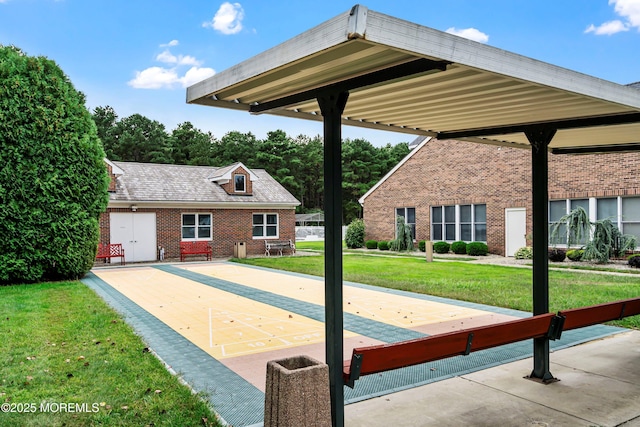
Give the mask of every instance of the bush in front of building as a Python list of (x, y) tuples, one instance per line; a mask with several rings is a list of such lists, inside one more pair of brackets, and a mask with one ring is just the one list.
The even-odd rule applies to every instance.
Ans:
[(365, 225), (363, 219), (354, 219), (347, 228), (345, 235), (345, 243), (347, 247), (353, 249), (362, 248), (365, 243)]
[(635, 255), (631, 255), (628, 259), (628, 264), (630, 267), (639, 268), (640, 268), (640, 254), (633, 254)]
[(446, 242), (442, 241), (438, 241), (440, 242), (435, 242), (433, 245), (434, 252), (438, 253), (439, 254), (444, 254), (449, 253), (450, 248), (450, 244)]
[(532, 259), (533, 256), (532, 247), (526, 246), (527, 247), (522, 247), (517, 250), (514, 254), (514, 258), (517, 259)]
[(379, 241), (377, 245), (377, 248), (380, 250), (385, 251), (389, 250), (389, 242), (385, 241)]
[(0, 237), (0, 283), (26, 283), (80, 278), (93, 266), (99, 237), (99, 216), (107, 207), (109, 178), (104, 160), (105, 155), (92, 117), (85, 105), (85, 96), (75, 88), (69, 79), (55, 62), (45, 57), (30, 57), (16, 47), (0, 45), (0, 180)]
[(584, 250), (580, 249), (569, 249), (571, 250), (567, 250), (566, 255), (567, 258), (572, 261), (579, 261), (583, 258)]
[(553, 248), (548, 250), (548, 255), (549, 261), (554, 262), (563, 262), (566, 257), (566, 250), (557, 248)]
[(486, 243), (480, 242), (469, 242), (466, 247), (466, 251), (467, 255), (474, 256), (483, 256), (487, 255), (488, 251), (488, 247)]
[(422, 240), (418, 242), (418, 247), (421, 252), (426, 252), (426, 241), (424, 240)]
[(466, 251), (467, 243), (463, 241), (456, 241), (451, 244), (451, 251), (456, 254), (466, 254)]
[(374, 240), (367, 240), (365, 243), (365, 247), (368, 249), (377, 249), (378, 245), (378, 241)]

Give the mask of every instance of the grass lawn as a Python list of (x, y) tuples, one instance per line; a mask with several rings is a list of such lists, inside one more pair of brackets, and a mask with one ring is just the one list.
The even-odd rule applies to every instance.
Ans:
[[(462, 262), (438, 262), (428, 263), (418, 258), (390, 258), (351, 254), (343, 258), (344, 280), (479, 303), (527, 311), (532, 311), (532, 269), (492, 265), (473, 264)], [(566, 271), (551, 271), (549, 276), (550, 286), (550, 312), (637, 297), (640, 293), (640, 277), (631, 276), (627, 277)], [(323, 257), (319, 256), (301, 257), (277, 257), (234, 260), (243, 263), (320, 276), (324, 276)], [(640, 315), (610, 323), (629, 328), (640, 329)]]
[(172, 376), (127, 324), (92, 291), (81, 283), (76, 281), (0, 287), (0, 403), (4, 404), (0, 416), (0, 426), (87, 426), (91, 425), (112, 426), (218, 426), (215, 416), (207, 403)]

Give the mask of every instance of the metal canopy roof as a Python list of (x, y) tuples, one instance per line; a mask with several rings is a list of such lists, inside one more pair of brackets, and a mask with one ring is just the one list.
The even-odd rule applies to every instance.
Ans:
[(640, 148), (640, 90), (635, 87), (616, 84), (495, 48), (369, 10), (361, 5), (252, 58), (187, 88), (187, 102), (192, 103), (315, 120), (323, 120), (316, 98), (319, 93), (338, 88), (349, 91), (349, 99), (342, 117), (343, 124), (420, 135), (529, 147), (529, 142), (522, 132), (532, 126), (550, 125), (558, 131), (548, 147), (555, 152), (585, 152)]

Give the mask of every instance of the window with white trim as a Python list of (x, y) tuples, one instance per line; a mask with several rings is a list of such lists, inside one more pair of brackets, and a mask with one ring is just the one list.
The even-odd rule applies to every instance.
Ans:
[(253, 213), (252, 234), (254, 239), (267, 238), (279, 238), (279, 219), (278, 214), (272, 213)]
[(461, 240), (469, 242), (474, 241), (486, 242), (486, 204), (466, 205), (432, 206), (431, 211), (431, 238), (435, 241), (447, 241), (451, 242)]
[[(409, 225), (411, 232), (411, 236), (415, 241), (416, 235), (416, 222), (415, 207), (406, 207), (402, 208), (396, 208), (396, 217), (403, 217), (405, 224)], [(397, 229), (396, 232), (397, 234)]]
[(211, 240), (212, 234), (212, 227), (211, 214), (182, 214), (182, 241)]
[[(623, 234), (635, 235), (640, 243), (640, 197), (607, 197), (605, 198), (575, 199), (554, 200), (549, 202), (549, 225), (551, 234), (551, 227), (563, 216), (579, 206), (583, 207), (587, 213), (591, 222), (607, 219), (611, 220)], [(562, 245), (566, 245), (567, 241), (567, 226), (563, 223), (558, 230), (559, 238), (555, 243)], [(577, 245), (583, 245), (588, 242), (589, 238), (587, 235), (582, 241), (577, 243)], [(554, 244), (551, 238), (549, 243)]]
[(246, 192), (246, 182), (245, 175), (241, 174), (235, 174), (234, 177), (234, 191), (237, 193), (242, 193)]
[(640, 243), (640, 197), (628, 197), (626, 198), (621, 198), (621, 225), (620, 229), (622, 233), (635, 236), (637, 243)]

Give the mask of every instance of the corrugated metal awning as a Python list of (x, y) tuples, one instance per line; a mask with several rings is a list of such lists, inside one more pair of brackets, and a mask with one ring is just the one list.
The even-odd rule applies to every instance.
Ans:
[(640, 147), (640, 90), (636, 87), (620, 85), (555, 66), (356, 6), (352, 10), (322, 24), (286, 42), (188, 88), (186, 102), (315, 120), (323, 120), (315, 97), (324, 90), (345, 87), (349, 92), (349, 99), (343, 114), (343, 124), (420, 135), (529, 147), (529, 142), (521, 130), (538, 125), (550, 125), (558, 131), (549, 147), (556, 152), (601, 151), (615, 149), (635, 149)]

